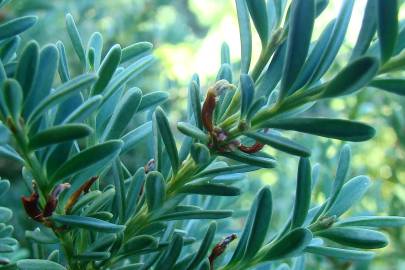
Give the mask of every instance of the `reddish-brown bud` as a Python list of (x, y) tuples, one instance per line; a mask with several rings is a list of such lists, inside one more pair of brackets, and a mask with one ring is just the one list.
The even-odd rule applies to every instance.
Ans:
[(213, 269), (214, 262), (216, 258), (220, 256), (225, 250), (230, 243), (237, 238), (237, 236), (236, 234), (232, 234), (226, 237), (217, 244), (213, 249), (209, 257), (210, 266), (211, 270)]
[(263, 149), (264, 146), (265, 145), (256, 141), (252, 146), (249, 146), (241, 145), (238, 147), (240, 151), (247, 153), (254, 153), (258, 152)]
[(217, 100), (216, 101), (217, 96), (227, 89), (235, 87), (227, 81), (225, 80), (221, 80), (216, 82), (216, 84), (208, 89), (205, 101), (204, 102), (202, 109), (202, 121), (204, 126), (210, 134), (214, 131), (213, 114), (216, 106)]
[(207, 93), (207, 95), (202, 108), (202, 121), (204, 126), (207, 130), (207, 131), (211, 133), (214, 129), (213, 118), (213, 113), (215, 109), (216, 105), (216, 95), (212, 89), (213, 88), (210, 88)]
[(21, 198), (22, 200), (23, 205), (26, 212), (32, 219), (37, 221), (41, 221), (43, 220), (43, 216), (41, 211), (39, 207), (39, 194), (35, 191), (29, 196), (24, 196)]
[(98, 176), (93, 176), (78, 188), (69, 198), (65, 206), (65, 213), (69, 213), (70, 211), (77, 201), (82, 193), (87, 193), (93, 184), (98, 178)]
[(48, 217), (52, 215), (57, 206), (58, 202), (59, 196), (64, 190), (70, 188), (70, 184), (68, 183), (62, 183), (64, 184), (59, 184), (56, 186), (48, 197), (46, 204), (43, 211), (43, 215), (44, 217)]

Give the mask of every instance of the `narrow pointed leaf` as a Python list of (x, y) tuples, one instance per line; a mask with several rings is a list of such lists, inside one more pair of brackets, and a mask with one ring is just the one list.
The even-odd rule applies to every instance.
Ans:
[(302, 88), (305, 84), (309, 83), (312, 75), (314, 71), (317, 67), (319, 63), (319, 60), (325, 52), (328, 44), (329, 39), (330, 39), (334, 29), (337, 20), (331, 20), (328, 24), (323, 31), (310, 53), (297, 79), (292, 87), (290, 92), (293, 93)]
[(198, 128), (188, 123), (182, 122), (178, 122), (177, 125), (177, 129), (178, 127), (179, 131), (188, 136), (198, 140), (202, 142), (203, 143), (208, 143), (209, 138), (208, 138), (207, 134)]
[(178, 153), (175, 140), (171, 130), (170, 127), (168, 120), (164, 112), (161, 108), (157, 108), (155, 112), (155, 115), (160, 134), (164, 144), (169, 157), (172, 168), (175, 174), (178, 170), (180, 165)]
[(203, 239), (197, 252), (190, 263), (188, 265), (186, 269), (186, 270), (190, 270), (194, 269), (205, 259), (213, 241), (215, 236), (215, 234), (217, 227), (216, 222), (211, 222), (207, 231)]
[(59, 264), (58, 263), (47, 260), (33, 259), (22, 259), (17, 261), (17, 265), (18, 269), (23, 270), (66, 270), (66, 268)]
[(272, 92), (275, 88), (279, 82), (282, 76), (283, 72), (283, 68), (287, 47), (287, 43), (283, 42), (277, 49), (274, 54), (267, 68), (264, 72), (262, 78), (258, 83), (257, 92), (257, 96), (259, 97), (263, 96), (268, 97)]
[(4, 66), (2, 62), (0, 60), (0, 83), (4, 83), (3, 82), (8, 76), (5, 69), (4, 70)]
[(127, 67), (124, 70), (113, 77), (103, 92), (104, 94), (104, 98), (103, 103), (105, 103), (108, 99), (111, 96), (119, 89), (128, 81), (134, 78), (147, 68), (150, 67), (154, 60), (153, 56), (145, 56)]
[(221, 64), (226, 64), (230, 65), (231, 63), (230, 54), (230, 50), (229, 46), (225, 41), (221, 46)]
[(180, 220), (199, 219), (223, 219), (232, 216), (233, 212), (234, 211), (220, 210), (204, 210), (196, 211), (198, 210), (194, 211), (191, 211), (177, 212), (163, 215), (158, 217), (157, 220)]
[(269, 248), (266, 251), (264, 259), (269, 260), (275, 260), (284, 258), (295, 257), (301, 255), (305, 248), (308, 246), (312, 239), (312, 232), (305, 228), (299, 228), (292, 231), (282, 238)]
[(241, 191), (239, 188), (234, 187), (221, 184), (212, 184), (206, 183), (208, 184), (189, 184), (184, 186), (180, 191), (181, 193), (194, 194), (206, 195), (227, 196), (236, 196), (240, 195)]
[(211, 161), (211, 156), (210, 151), (206, 145), (199, 143), (193, 143), (190, 149), (191, 158), (192, 157), (195, 163), (199, 166), (203, 166), (207, 164)]
[(252, 53), (252, 37), (251, 32), (250, 21), (247, 4), (245, 0), (236, 0), (236, 6), (238, 19), (240, 36), (241, 44), (241, 73), (247, 74), (249, 70), (250, 66), (251, 59)]
[(125, 228), (125, 226), (111, 223), (101, 220), (89, 217), (82, 216), (68, 215), (53, 215), (51, 218), (53, 221), (63, 225), (66, 225), (72, 228), (79, 228), (93, 231), (109, 233), (115, 233), (123, 231)]
[(156, 269), (165, 270), (171, 270), (175, 264), (177, 260), (180, 255), (183, 245), (183, 238), (178, 234), (174, 234), (173, 238), (170, 242), (169, 246), (168, 246), (166, 251), (160, 258), (157, 262), (155, 267)]
[(207, 177), (212, 177), (230, 174), (237, 173), (241, 173), (253, 171), (257, 170), (259, 167), (252, 166), (244, 164), (241, 164), (237, 165), (227, 166), (223, 166), (216, 168), (209, 168), (200, 173), (196, 175), (196, 178)]
[[(256, 253), (263, 243), (266, 236), (268, 227), (270, 222), (272, 211), (272, 203), (271, 192), (269, 187), (265, 187), (260, 190), (256, 197), (250, 210), (247, 219), (244, 229), (237, 246), (232, 258), (230, 262), (235, 263), (241, 260), (245, 257), (249, 258)], [(253, 251), (249, 250), (249, 248), (253, 248)]]
[(360, 31), (355, 46), (352, 51), (351, 60), (353, 60), (357, 58), (365, 53), (369, 47), (372, 40), (375, 35), (377, 28), (377, 1), (373, 0), (368, 0), (364, 13)]
[(110, 258), (111, 254), (110, 252), (107, 252), (103, 251), (105, 252), (84, 252), (80, 254), (74, 255), (74, 259), (83, 262), (90, 261), (94, 262), (95, 261), (99, 261), (108, 260), (106, 259)]
[(380, 44), (380, 50), (382, 62), (386, 62), (392, 55), (395, 49), (397, 39), (398, 31), (398, 0), (377, 0), (378, 24), (378, 33)]
[(121, 47), (118, 45), (114, 45), (109, 51), (102, 62), (98, 72), (98, 79), (94, 86), (92, 90), (92, 94), (95, 95), (101, 94), (110, 81), (114, 74), (121, 60)]
[(145, 169), (141, 166), (136, 172), (130, 179), (130, 183), (127, 190), (126, 197), (126, 203), (127, 207), (126, 212), (126, 217), (128, 218), (134, 214), (136, 210), (138, 200), (141, 193), (142, 187), (144, 186), (145, 178)]
[(346, 144), (342, 149), (340, 153), (338, 166), (336, 172), (336, 174), (332, 187), (331, 195), (329, 196), (328, 205), (326, 209), (327, 211), (330, 207), (330, 206), (334, 204), (341, 191), (341, 190), (348, 175), (350, 165), (351, 157), (351, 150), (350, 146)]
[(202, 117), (201, 108), (201, 104), (200, 89), (197, 83), (193, 80), (189, 83), (189, 87), (188, 91), (191, 114), (194, 118), (194, 121), (198, 129), (203, 129)]
[(287, 138), (283, 137), (282, 136), (270, 133), (266, 134), (264, 133), (260, 133), (256, 132), (258, 133), (248, 133), (246, 134), (247, 136), (257, 140), (262, 143), (266, 144), (276, 149), (290, 154), (299, 156), (304, 157), (309, 157), (311, 153), (311, 151), (307, 148)]
[(90, 245), (88, 247), (86, 250), (87, 252), (96, 251), (101, 251), (106, 250), (117, 240), (117, 236), (114, 234), (107, 234), (107, 235), (100, 238), (99, 238)]
[(121, 161), (119, 159), (115, 159), (112, 163), (112, 170), (113, 184), (116, 191), (112, 207), (112, 211), (118, 218), (118, 222), (120, 223), (124, 223), (125, 221), (126, 209), (126, 204), (125, 195), (126, 197), (124, 178), (123, 170)]
[(401, 79), (392, 79), (389, 78), (385, 79), (376, 79), (372, 81), (371, 80), (370, 86), (375, 87), (382, 90), (399, 95), (405, 96), (405, 80)]
[(125, 252), (131, 254), (135, 254), (141, 250), (143, 249), (150, 248), (157, 248), (158, 244), (158, 240), (153, 237), (148, 235), (140, 235), (132, 238), (128, 240), (125, 244), (123, 248)]
[(162, 175), (158, 172), (154, 171), (148, 174), (145, 181), (145, 188), (146, 200), (148, 207), (149, 211), (152, 211), (157, 209), (161, 207), (162, 206), (165, 199), (165, 189), (166, 191), (164, 179)]
[(265, 0), (247, 0), (247, 5), (252, 19), (256, 29), (259, 35), (263, 45), (263, 47), (267, 44), (269, 31), (268, 28), (268, 18)]
[(255, 202), (256, 206), (252, 206), (251, 211), (255, 211), (249, 214), (253, 220), (246, 247), (245, 258), (253, 258), (262, 246), (266, 238), (267, 232), (270, 224), (272, 213), (272, 197), (271, 192), (269, 187), (265, 187), (258, 194)]
[(292, 130), (300, 132), (307, 133), (319, 136), (337, 139), (347, 141), (365, 141), (371, 139), (375, 134), (375, 129), (363, 123), (359, 122), (340, 119), (318, 118), (296, 118), (294, 119), (270, 120), (261, 125), (264, 127), (281, 129), (286, 130)]
[(8, 128), (4, 125), (0, 123), (0, 145), (5, 145), (9, 142), (11, 133), (10, 132)]
[(284, 64), (281, 85), (280, 94), (282, 98), (288, 95), (290, 89), (293, 85), (304, 63), (307, 56), (311, 39), (315, 17), (315, 0), (297, 0), (292, 3), (292, 8), (289, 21), (289, 29), (287, 43), (287, 51)]
[(3, 146), (0, 146), (0, 156), (4, 158), (12, 160), (18, 162), (16, 163), (24, 164), (24, 161), (16, 151), (11, 147), (7, 145)]
[(92, 97), (88, 99), (70, 114), (69, 114), (63, 122), (64, 123), (66, 123), (81, 122), (85, 120), (91, 115), (95, 112), (101, 103), (102, 99), (102, 95), (98, 95)]
[(395, 216), (360, 216), (356, 217), (352, 217), (339, 221), (334, 224), (337, 226), (356, 226), (373, 227), (380, 228), (401, 227), (405, 226), (405, 217)]
[(330, 257), (337, 258), (345, 260), (356, 260), (354, 261), (363, 260), (370, 260), (376, 255), (372, 252), (364, 251), (352, 250), (336, 248), (328, 247), (314, 246), (310, 246), (305, 249), (305, 253), (306, 252), (318, 255)]
[(20, 84), (24, 94), (24, 97), (27, 97), (33, 83), (37, 71), (39, 59), (39, 47), (38, 43), (34, 41), (30, 41), (25, 47), (18, 62), (16, 74), (16, 79)]
[(266, 105), (267, 101), (266, 97), (262, 96), (260, 97), (259, 97), (254, 101), (250, 107), (250, 108), (246, 116), (246, 119), (249, 123), (251, 120), (262, 107)]
[(93, 49), (94, 53), (94, 60), (93, 62), (94, 66), (94, 70), (99, 70), (101, 60), (101, 56), (103, 47), (103, 39), (102, 35), (98, 32), (94, 32), (90, 37), (88, 43), (88, 50)]
[(93, 84), (97, 77), (92, 74), (83, 74), (63, 84), (56, 89), (54, 93), (48, 96), (43, 100), (38, 105), (34, 110), (27, 121), (32, 123), (36, 121), (40, 117), (49, 109), (61, 103), (66, 100), (73, 95), (82, 90), (88, 87)]
[(245, 118), (250, 108), (254, 98), (255, 91), (254, 87), (254, 83), (252, 79), (249, 75), (243, 74), (240, 77), (241, 100), (241, 118)]
[(103, 138), (106, 139), (115, 139), (120, 137), (123, 133), (133, 117), (137, 110), (142, 98), (142, 91), (138, 88), (131, 88), (124, 94), (120, 101), (117, 105), (112, 116), (107, 125), (104, 131)]
[(3, 207), (0, 206), (0, 222), (3, 223), (7, 223), (12, 218), (13, 214), (13, 213), (9, 208)]
[(16, 36), (8, 40), (2, 44), (2, 47), (0, 51), (0, 58), (4, 64), (5, 63), (10, 64), (13, 59), (14, 61), (14, 58), (21, 43), (21, 38), (18, 36)]
[(38, 67), (38, 71), (37, 72), (31, 88), (25, 100), (24, 109), (24, 117), (27, 117), (44, 98), (47, 97), (50, 92), (56, 72), (58, 60), (58, 49), (53, 45), (49, 45), (41, 50), (40, 55)]
[(135, 263), (133, 264), (128, 264), (124, 266), (118, 267), (117, 266), (116, 270), (137, 270), (146, 269), (144, 268), (145, 264), (141, 263)]
[(297, 181), (296, 194), (293, 214), (291, 226), (292, 229), (302, 226), (307, 216), (311, 201), (311, 186), (312, 182), (311, 173), (311, 167), (309, 159), (305, 158), (301, 158), (299, 162)]
[(335, 202), (327, 212), (327, 216), (332, 216), (336, 215), (338, 217), (344, 213), (349, 209), (363, 197), (369, 187), (371, 183), (368, 177), (364, 176), (357, 176), (346, 183), (343, 187), (340, 193)]
[(89, 167), (97, 164), (111, 162), (119, 153), (121, 149), (123, 143), (119, 140), (112, 140), (107, 142), (90, 147), (82, 151), (68, 160), (58, 168), (51, 178), (53, 182), (64, 179), (74, 174), (82, 171)]
[(33, 26), (37, 21), (37, 17), (35, 16), (24, 16), (9, 21), (0, 25), (0, 40), (6, 40), (4, 39), (10, 38), (19, 34), (25, 31)]
[(72, 15), (67, 13), (66, 18), (66, 25), (68, 34), (72, 43), (74, 49), (83, 67), (86, 65), (86, 58), (82, 40), (79, 33)]
[(132, 60), (151, 51), (153, 47), (153, 44), (149, 42), (139, 42), (128, 46), (122, 49), (121, 64)]
[(47, 146), (52, 144), (56, 144), (60, 143), (79, 139), (90, 135), (93, 131), (89, 126), (82, 124), (65, 124), (67, 125), (62, 125), (49, 128), (38, 133), (30, 138), (29, 146), (32, 150)]
[(19, 118), (21, 110), (23, 98), (23, 93), (21, 87), (17, 81), (13, 79), (8, 79), (3, 83), (2, 92), (2, 96), (4, 104), (5, 105), (9, 115), (15, 120), (13, 121), (19, 121)]
[(57, 244), (59, 240), (56, 237), (53, 233), (45, 232), (41, 230), (38, 228), (34, 229), (36, 230), (30, 231), (25, 231), (25, 236), (26, 238), (41, 244)]
[(138, 108), (138, 112), (153, 108), (163, 103), (168, 100), (169, 94), (166, 92), (160, 91), (156, 91), (151, 93), (145, 94), (142, 98), (142, 99), (141, 103)]
[(335, 23), (334, 27), (333, 32), (329, 40), (325, 50), (321, 57), (319, 58), (317, 67), (314, 71), (311, 77), (310, 82), (317, 82), (328, 70), (335, 59), (342, 44), (344, 40), (350, 20), (354, 4), (354, 0), (344, 0), (341, 6), (341, 9)]
[(1, 179), (0, 182), (0, 199), (5, 193), (6, 195), (10, 187), (10, 184), (9, 180), (7, 180)]
[[(114, 197), (116, 192), (114, 188), (110, 188), (95, 198), (88, 207), (84, 208), (83, 215), (89, 215), (95, 213), (111, 202)], [(80, 209), (78, 207), (74, 207), (71, 212), (77, 211)]]
[(318, 232), (317, 235), (328, 239), (332, 241), (340, 244), (344, 246), (360, 248), (365, 249), (375, 249), (382, 248), (388, 245), (388, 241), (387, 237), (383, 234), (379, 232), (367, 229), (346, 227), (348, 228), (332, 228), (322, 231)]
[(58, 41), (56, 44), (59, 54), (59, 61), (58, 72), (62, 82), (66, 82), (70, 80), (70, 73), (68, 65), (68, 59), (67, 61), (66, 51), (64, 45), (61, 41)]
[(243, 152), (239, 151), (235, 151), (233, 152), (225, 152), (221, 153), (221, 155), (236, 161), (247, 164), (253, 166), (265, 168), (273, 168), (276, 166), (276, 162), (273, 158), (264, 156), (255, 155), (247, 154)]
[(152, 132), (152, 123), (153, 122), (149, 121), (145, 123), (129, 132), (121, 138), (124, 143), (123, 147), (122, 148), (122, 153), (124, 153), (128, 151), (133, 149), (136, 144)]
[(325, 88), (320, 95), (321, 98), (331, 98), (333, 97), (351, 94), (365, 86), (370, 82), (377, 73), (379, 67), (378, 60), (372, 57), (363, 57), (356, 60), (346, 67), (334, 78), (329, 82), (327, 84)]

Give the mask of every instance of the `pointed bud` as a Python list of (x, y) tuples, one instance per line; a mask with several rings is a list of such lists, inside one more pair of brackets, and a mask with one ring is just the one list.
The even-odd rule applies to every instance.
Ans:
[(43, 217), (41, 210), (40, 210), (38, 202), (39, 202), (39, 194), (35, 191), (29, 196), (24, 196), (21, 198), (22, 200), (23, 205), (26, 212), (32, 219), (38, 221), (42, 221)]
[(209, 257), (209, 259), (210, 265), (212, 270), (213, 268), (214, 262), (216, 258), (220, 256), (226, 249), (229, 244), (238, 237), (237, 236), (236, 234), (231, 234), (219, 242), (213, 249)]
[(69, 198), (65, 206), (65, 213), (69, 213), (70, 211), (77, 201), (82, 193), (87, 193), (93, 184), (98, 178), (98, 176), (93, 176), (78, 188)]
[(48, 217), (52, 215), (57, 206), (59, 197), (62, 192), (67, 189), (70, 188), (71, 185), (68, 183), (62, 183), (64, 184), (59, 184), (56, 186), (48, 197), (43, 213), (44, 218), (45, 217)]

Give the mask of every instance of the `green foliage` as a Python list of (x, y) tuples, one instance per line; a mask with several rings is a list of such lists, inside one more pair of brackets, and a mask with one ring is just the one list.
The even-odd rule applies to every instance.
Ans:
[[(26, 215), (39, 227), (25, 232), (26, 239), (33, 243), (32, 255), (13, 238), (12, 209), (0, 206), (0, 269), (210, 269), (233, 270), (256, 269), (271, 264), (281, 269), (289, 269), (286, 263), (294, 262), (293, 269), (305, 269), (306, 258), (313, 254), (349, 261), (370, 261), (375, 255), (367, 249), (378, 249), (389, 245), (388, 237), (379, 230), (383, 228), (398, 228), (405, 225), (404, 218), (399, 216), (351, 216), (351, 211), (361, 200), (371, 185), (369, 177), (361, 175), (348, 180), (351, 157), (351, 146), (343, 145), (333, 183), (318, 177), (319, 166), (312, 167), (310, 162), (317, 147), (311, 147), (284, 131), (292, 131), (345, 141), (360, 142), (372, 139), (377, 131), (374, 126), (353, 120), (336, 118), (310, 109), (315, 105), (357, 92), (368, 86), (403, 96), (403, 82), (394, 71), (402, 71), (405, 65), (398, 19), (399, 1), (368, 1), (361, 31), (349, 62), (335, 66), (337, 55), (344, 41), (355, 0), (344, 0), (339, 15), (328, 23), (317, 40), (313, 40), (314, 26), (329, 1), (301, 0), (236, 0), (241, 46), (240, 64), (231, 63), (230, 47), (225, 42), (221, 48), (221, 64), (216, 78), (204, 95), (198, 74), (189, 82), (186, 115), (182, 122), (173, 119), (161, 107), (169, 96), (166, 91), (147, 92), (139, 88), (138, 78), (155, 63), (151, 43), (141, 41), (123, 48), (118, 44), (103, 49), (103, 36), (96, 32), (85, 42), (71, 14), (66, 15), (67, 34), (71, 44), (65, 47), (62, 41), (42, 47), (32, 39), (20, 50), (21, 34), (36, 23), (36, 17), (25, 16), (0, 24), (0, 154), (22, 166), (22, 176), (28, 190), (18, 190)], [(279, 151), (299, 158), (294, 204), (280, 208), (274, 185), (262, 187), (253, 200), (249, 211), (240, 210), (238, 197), (244, 193), (247, 173), (261, 169), (270, 170), (283, 163), (277, 160)], [(256, 63), (252, 61), (253, 46), (251, 20), (261, 41), (261, 49)], [(245, 218), (243, 232), (234, 231), (233, 221), (239, 217)], [(0, 180), (0, 196), (6, 196), (10, 187), (9, 180)], [(280, 209), (285, 213), (291, 213), (281, 228), (277, 222)], [(79, 63), (73, 70), (70, 48), (76, 53)], [(325, 189), (324, 196), (317, 196), (317, 189)], [(174, 126), (184, 135), (181, 142)], [(293, 191), (287, 188), (284, 192), (290, 197)], [(395, 127), (399, 130), (404, 126), (398, 122)], [(230, 244), (240, 235), (236, 245)], [(376, 18), (366, 13), (375, 12)], [(273, 149), (270, 156), (267, 145)]]

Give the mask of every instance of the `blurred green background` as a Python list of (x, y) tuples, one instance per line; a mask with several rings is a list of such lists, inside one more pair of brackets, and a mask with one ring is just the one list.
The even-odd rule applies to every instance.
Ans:
[[(220, 66), (220, 50), (222, 42), (226, 42), (230, 45), (232, 63), (237, 71), (240, 46), (235, 7), (233, 0), (116, 0), (112, 1), (92, 0), (17, 0), (0, 12), (0, 21), (27, 14), (35, 14), (39, 16), (39, 23), (24, 36), (22, 40), (35, 39), (42, 45), (62, 40), (66, 43), (73, 73), (79, 62), (73, 55), (65, 28), (65, 15), (68, 11), (74, 16), (83, 39), (87, 40), (94, 31), (99, 31), (103, 35), (105, 44), (104, 51), (118, 42), (123, 47), (135, 42), (144, 41), (152, 42), (155, 46), (154, 53), (159, 60), (158, 64), (148, 71), (147, 75), (136, 82), (144, 92), (163, 90), (171, 94), (170, 101), (165, 105), (170, 113), (171, 122), (173, 126), (184, 117), (186, 109), (187, 84), (193, 73), (199, 73), (204, 89), (213, 83)], [(405, 123), (404, 98), (365, 88), (360, 94), (330, 101), (321, 102), (311, 109), (311, 114), (361, 120), (373, 125), (377, 130), (377, 136), (371, 141), (351, 145), (353, 150), (351, 176), (363, 174), (369, 175), (374, 184), (361, 204), (353, 209), (354, 213), (366, 213), (397, 215), (405, 216)], [(255, 193), (263, 183), (272, 185), (274, 204), (274, 215), (272, 229), (280, 228), (292, 209), (292, 203), (294, 195), (297, 158), (269, 150), (279, 160), (279, 166), (273, 170), (261, 170), (249, 176), (245, 183), (245, 193), (237, 200), (232, 202), (235, 209), (248, 209)], [(388, 230), (392, 241), (388, 247), (379, 252), (375, 261), (367, 268), (367, 263), (359, 264), (348, 264), (343, 262), (311, 257), (308, 261), (308, 269), (405, 269), (405, 230)], [(337, 156), (342, 143), (334, 140), (315, 138), (305, 135), (290, 134), (296, 139), (313, 150), (312, 164), (320, 163), (320, 176), (314, 201), (322, 201), (329, 189), (337, 163)], [(1, 158), (0, 163), (0, 175), (4, 178), (10, 178), (15, 192), (8, 196), (14, 202), (16, 233), (29, 250), (31, 245), (23, 240), (23, 228), (34, 228), (35, 224), (31, 223), (21, 211), (18, 191), (26, 190), (20, 180), (20, 169), (11, 162)], [(344, 46), (339, 53), (338, 60), (330, 71), (330, 75), (346, 64), (360, 28), (366, 0), (357, 0)], [(329, 20), (337, 15), (342, 0), (331, 0), (328, 7), (316, 23), (314, 34), (314, 40)], [(143, 165), (149, 158), (147, 149), (139, 148), (136, 155), (128, 157), (135, 168)], [(243, 224), (243, 218), (235, 218), (233, 225), (226, 230), (239, 230)], [(259, 38), (254, 36), (254, 58), (260, 51)], [(405, 11), (402, 7), (401, 16), (405, 15)]]

